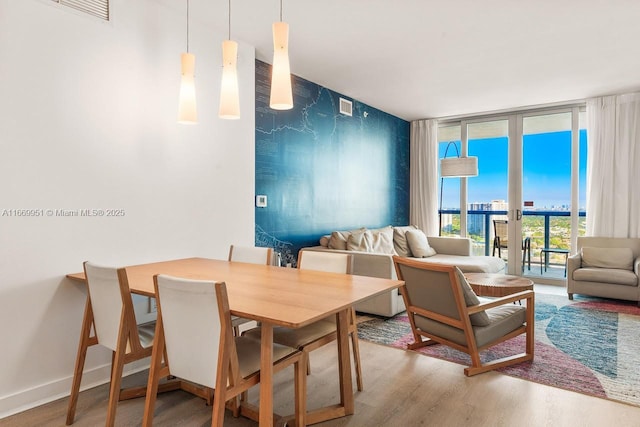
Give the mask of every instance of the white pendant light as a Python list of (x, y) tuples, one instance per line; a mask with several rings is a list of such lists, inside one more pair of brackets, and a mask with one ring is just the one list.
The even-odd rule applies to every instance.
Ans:
[(189, 53), (189, 0), (187, 0), (187, 52), (181, 54), (181, 82), (179, 100), (178, 123), (185, 124), (193, 124), (197, 123), (196, 95), (195, 94), (195, 79), (194, 75), (195, 69), (195, 55)]
[(293, 103), (291, 77), (288, 50), (288, 42), (289, 28), (288, 24), (282, 21), (282, 0), (280, 2), (280, 22), (273, 23), (273, 39), (274, 47), (270, 99), (270, 108), (278, 110), (285, 110), (293, 108)]
[(229, 0), (229, 35), (228, 40), (222, 42), (223, 62), (223, 67), (221, 83), (220, 103), (219, 110), (219, 117), (223, 119), (240, 119), (238, 78), (237, 71), (237, 58), (238, 44), (231, 40), (231, 0)]

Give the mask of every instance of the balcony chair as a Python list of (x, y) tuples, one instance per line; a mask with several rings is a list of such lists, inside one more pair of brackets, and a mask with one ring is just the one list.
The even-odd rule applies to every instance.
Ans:
[[(298, 329), (292, 329), (284, 327), (274, 327), (274, 342), (300, 349), (307, 357), (307, 372), (310, 372), (308, 354), (312, 351), (336, 340), (337, 332), (335, 315)], [(307, 251), (300, 251), (298, 257), (298, 269), (348, 274), (352, 272), (353, 256), (349, 254)], [(351, 307), (350, 315), (349, 333), (351, 340), (356, 375), (357, 389), (362, 392), (363, 386), (355, 311)], [(260, 328), (256, 328), (244, 333), (254, 337), (259, 337), (261, 333)]]
[[(449, 265), (431, 264), (411, 259), (393, 256), (398, 278), (405, 281), (405, 286), (400, 289), (407, 308), (407, 312), (414, 338), (414, 343), (408, 345), (408, 349), (415, 349), (434, 344), (442, 344), (469, 354), (472, 364), (464, 369), (465, 375), (471, 376), (502, 367), (534, 359), (534, 291), (524, 291), (509, 296), (488, 300), (481, 302), (457, 267)], [(517, 336), (521, 334), (526, 334), (525, 352), (485, 363), (481, 361), (480, 352), (490, 347)], [(509, 303), (521, 300), (526, 300), (525, 307)]]
[[(493, 220), (494, 230), (494, 236), (492, 256), (495, 256), (496, 248), (498, 252), (498, 257), (501, 257), (501, 249), (508, 249), (508, 220)], [(531, 269), (531, 239), (527, 235), (522, 242), (522, 272), (527, 264), (529, 272)]]
[[(262, 247), (250, 247), (231, 245), (230, 248), (228, 258), (229, 261), (250, 263), (254, 264), (271, 265), (272, 263), (273, 252), (272, 248)], [(240, 336), (240, 326), (247, 323), (251, 322), (251, 320), (235, 316), (232, 316), (232, 323), (235, 336)]]
[[(153, 422), (156, 393), (160, 379), (171, 376), (207, 387), (213, 392), (212, 427), (223, 426), (225, 403), (230, 400), (235, 417), (239, 415), (241, 409), (237, 404), (237, 396), (260, 382), (260, 365), (261, 341), (250, 338), (233, 336), (230, 311), (225, 282), (217, 282), (177, 278), (165, 275), (155, 275), (154, 282), (157, 300), (158, 318), (156, 329), (156, 342), (152, 357), (142, 426), (151, 426)], [(293, 364), (295, 389), (295, 425), (305, 425), (306, 409), (306, 381), (304, 356), (299, 350), (273, 343), (274, 374)], [(249, 412), (255, 416), (258, 411)]]
[[(74, 421), (86, 355), (88, 347), (99, 344), (106, 347), (112, 351), (112, 361), (109, 400), (106, 419), (106, 426), (113, 426), (115, 422), (117, 401), (144, 396), (147, 387), (137, 387), (124, 390), (120, 390), (123, 368), (125, 364), (151, 356), (155, 325), (154, 321), (137, 326), (132, 299), (125, 269), (99, 266), (89, 262), (84, 262), (84, 270), (88, 288), (87, 300), (67, 413), (66, 424), (71, 425)], [(161, 391), (175, 390), (180, 386), (176, 382), (163, 385)], [(94, 333), (91, 337), (92, 326)]]

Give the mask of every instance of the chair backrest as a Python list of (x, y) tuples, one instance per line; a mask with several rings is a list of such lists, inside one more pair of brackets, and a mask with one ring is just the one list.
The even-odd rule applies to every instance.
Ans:
[(162, 324), (169, 369), (171, 375), (215, 389), (221, 337), (225, 332), (225, 325), (223, 319), (225, 309), (228, 317), (228, 302), (220, 300), (215, 286), (224, 286), (223, 282), (204, 281), (179, 278), (163, 275), (154, 276), (158, 311), (158, 322)]
[[(123, 300), (127, 299), (130, 304), (131, 300), (127, 283), (120, 284), (118, 269), (113, 267), (99, 266), (88, 261), (84, 263), (84, 268), (94, 320), (95, 333), (99, 343), (113, 351), (116, 351), (123, 312)], [(122, 285), (126, 293), (123, 298)], [(123, 269), (121, 274), (127, 275)]]
[(508, 242), (508, 220), (493, 220), (495, 237), (499, 237), (501, 246), (506, 247)]
[(580, 252), (581, 248), (586, 247), (611, 248), (629, 248), (632, 250), (634, 259), (640, 256), (640, 238), (623, 238), (605, 237), (583, 236), (579, 236), (577, 239), (577, 252)]
[(464, 304), (464, 299), (457, 279), (455, 266), (425, 263), (413, 260), (396, 260), (394, 257), (398, 278), (405, 281), (407, 295), (411, 305), (416, 306), (449, 318), (460, 320), (460, 304)]
[(336, 253), (317, 251), (300, 251), (298, 257), (298, 268), (305, 270), (312, 270), (339, 273), (351, 274), (353, 265), (353, 256), (350, 254)]
[(256, 264), (263, 264), (270, 265), (272, 262), (272, 248), (262, 247), (250, 247), (231, 245), (230, 248), (228, 260), (230, 261), (241, 262)]

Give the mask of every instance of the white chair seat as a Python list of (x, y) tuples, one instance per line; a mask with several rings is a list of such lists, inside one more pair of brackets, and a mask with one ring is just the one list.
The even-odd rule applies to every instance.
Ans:
[[(324, 319), (301, 328), (295, 329), (280, 327), (276, 327), (273, 332), (274, 336), (274, 342), (290, 347), (299, 348), (316, 340), (336, 332), (336, 325), (335, 320)], [(259, 339), (261, 334), (261, 328), (254, 328), (242, 335), (255, 339)]]
[(139, 334), (140, 339), (140, 343), (143, 348), (147, 348), (152, 346), (155, 332), (156, 324), (155, 320), (147, 323), (137, 325), (137, 329)]
[[(260, 358), (261, 350), (260, 335), (257, 340), (252, 337), (243, 337), (235, 337), (236, 348), (237, 350), (240, 373), (241, 377), (246, 378), (259, 371), (260, 369)], [(273, 345), (273, 360), (275, 364), (282, 359), (298, 351), (297, 349), (275, 343)]]

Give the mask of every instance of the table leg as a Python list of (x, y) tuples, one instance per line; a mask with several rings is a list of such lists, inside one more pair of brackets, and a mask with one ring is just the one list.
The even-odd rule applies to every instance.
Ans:
[(349, 338), (348, 327), (349, 321), (348, 310), (342, 310), (337, 315), (338, 322), (337, 326), (338, 338), (337, 336), (338, 350), (341, 404), (344, 405), (345, 415), (349, 415), (354, 413), (354, 400), (351, 370), (351, 363), (349, 351)]
[(266, 322), (262, 322), (261, 335), (260, 393), (259, 424), (260, 427), (273, 427), (273, 325)]

